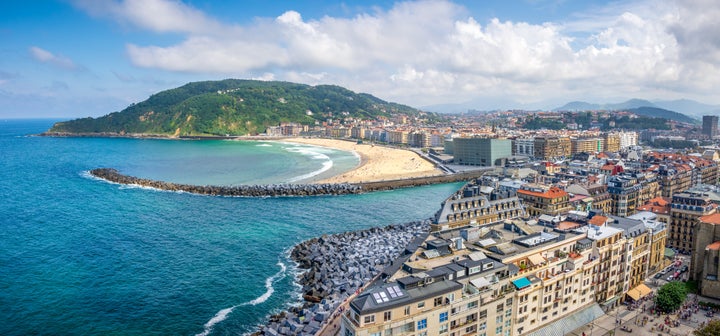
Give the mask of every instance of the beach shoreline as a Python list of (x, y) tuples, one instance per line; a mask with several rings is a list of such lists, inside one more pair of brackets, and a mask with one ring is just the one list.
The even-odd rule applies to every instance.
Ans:
[(314, 182), (315, 183), (356, 183), (417, 178), (444, 175), (443, 171), (436, 167), (434, 163), (427, 160), (413, 151), (371, 144), (367, 144), (338, 139), (320, 138), (308, 138), (294, 137), (281, 139), (279, 141), (318, 146), (352, 152), (360, 157), (360, 162), (354, 169), (329, 178)]

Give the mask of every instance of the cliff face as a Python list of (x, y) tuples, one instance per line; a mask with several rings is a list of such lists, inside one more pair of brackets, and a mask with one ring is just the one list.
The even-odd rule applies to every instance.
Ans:
[(364, 119), (373, 119), (380, 116), (390, 117), (394, 114), (418, 115), (424, 113), (410, 107), (387, 102), (367, 94), (359, 94), (338, 86), (323, 85), (315, 86), (284, 82), (271, 82), (248, 80), (227, 79), (220, 81), (195, 82), (173, 89), (160, 92), (142, 102), (131, 105), (122, 111), (113, 113), (97, 118), (86, 118), (56, 123), (48, 133), (71, 133), (158, 134), (179, 136), (194, 135), (250, 135), (264, 132), (268, 126), (278, 125), (281, 121), (312, 125), (317, 121), (349, 117)]

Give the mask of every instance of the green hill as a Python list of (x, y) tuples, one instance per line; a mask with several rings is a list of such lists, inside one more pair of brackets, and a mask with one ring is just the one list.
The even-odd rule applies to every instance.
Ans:
[(421, 112), (408, 106), (387, 102), (368, 94), (358, 94), (339, 86), (325, 85), (312, 86), (286, 82), (227, 79), (219, 81), (193, 82), (177, 88), (160, 92), (137, 104), (133, 104), (121, 111), (96, 118), (86, 118), (56, 123), (48, 132), (75, 133), (96, 133), (190, 135), (246, 135), (264, 132), (268, 126), (277, 125), (282, 122), (291, 122), (312, 125), (317, 121), (346, 118), (373, 119), (379, 116), (389, 117), (395, 114), (417, 115)]
[(699, 121), (688, 116), (677, 112), (655, 107), (642, 106), (644, 107), (633, 108), (627, 109), (627, 111), (643, 116), (654, 118), (662, 118), (691, 124), (695, 124), (699, 123)]

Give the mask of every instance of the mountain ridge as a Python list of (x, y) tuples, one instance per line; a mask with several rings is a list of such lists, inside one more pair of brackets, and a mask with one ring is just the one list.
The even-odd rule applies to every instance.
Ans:
[(155, 134), (179, 136), (230, 135), (250, 135), (264, 132), (267, 128), (285, 122), (314, 125), (327, 120), (349, 117), (367, 119), (390, 117), (395, 114), (419, 115), (425, 113), (411, 107), (386, 101), (365, 93), (357, 93), (336, 85), (321, 85), (313, 86), (289, 82), (234, 79), (192, 82), (179, 87), (158, 92), (145, 100), (131, 105), (119, 112), (113, 112), (97, 118), (85, 118), (55, 123), (48, 133), (90, 133), (105, 134), (110, 133)]

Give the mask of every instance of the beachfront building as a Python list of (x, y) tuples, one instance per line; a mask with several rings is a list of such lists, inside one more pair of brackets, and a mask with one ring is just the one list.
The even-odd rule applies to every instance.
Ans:
[(525, 184), (516, 193), (526, 207), (526, 212), (531, 216), (537, 216), (544, 215), (555, 216), (569, 212), (572, 208), (569, 201), (569, 194), (563, 190), (557, 187), (537, 184)]
[(441, 209), (436, 213), (431, 226), (431, 231), (440, 231), (470, 225), (483, 225), (495, 223), (507, 219), (518, 218), (525, 215), (524, 207), (521, 199), (517, 197), (514, 190), (498, 189), (487, 186), (479, 185), (477, 181), (473, 181), (441, 203)]
[[(716, 205), (712, 203), (709, 197), (700, 192), (684, 192), (673, 195), (670, 207), (670, 227), (668, 241), (668, 247), (693, 254), (694, 249), (695, 231), (698, 218), (712, 214), (716, 212)], [(699, 260), (693, 260), (693, 262), (699, 262)], [(701, 267), (697, 263), (696, 267)]]
[(512, 144), (511, 140), (505, 139), (483, 138), (471, 137), (473, 138), (460, 138), (453, 139), (454, 147), (453, 151), (455, 164), (482, 166), (498, 166), (502, 165), (501, 159), (512, 156)]
[(402, 130), (388, 130), (387, 133), (387, 142), (390, 144), (408, 144), (408, 136), (409, 132)]

